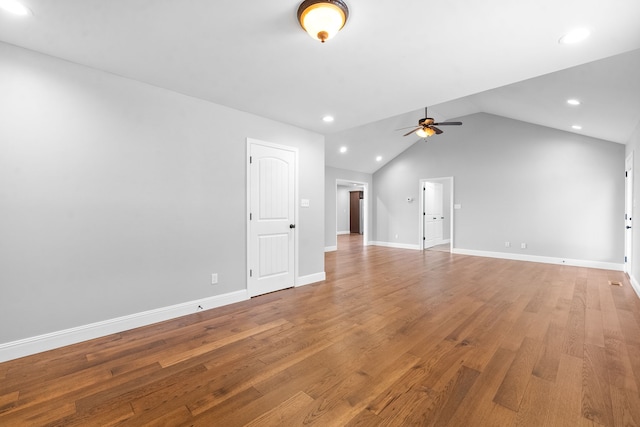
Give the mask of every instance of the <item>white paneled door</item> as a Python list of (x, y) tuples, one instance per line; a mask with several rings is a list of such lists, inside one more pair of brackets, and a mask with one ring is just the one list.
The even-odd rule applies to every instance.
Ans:
[(633, 249), (632, 240), (633, 235), (632, 232), (633, 202), (633, 152), (626, 158), (625, 167), (625, 177), (626, 175), (625, 184), (625, 258), (624, 271), (630, 275), (632, 274)]
[(295, 185), (296, 151), (285, 147), (266, 145), (255, 142), (249, 142), (249, 218), (248, 266), (249, 270), (248, 291), (251, 297), (294, 286), (295, 270)]
[(443, 227), (444, 223), (443, 206), (443, 184), (434, 182), (425, 182), (423, 187), (424, 195), (423, 199), (424, 201), (423, 213), (424, 223), (424, 228), (423, 248), (425, 249), (441, 243), (443, 239)]

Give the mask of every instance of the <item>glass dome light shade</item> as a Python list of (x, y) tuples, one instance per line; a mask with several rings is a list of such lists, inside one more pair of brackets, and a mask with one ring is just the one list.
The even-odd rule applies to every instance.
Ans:
[(327, 40), (331, 38), (345, 25), (348, 14), (348, 10), (342, 1), (307, 1), (302, 3), (298, 11), (298, 17), (300, 24), (311, 37), (324, 43)]

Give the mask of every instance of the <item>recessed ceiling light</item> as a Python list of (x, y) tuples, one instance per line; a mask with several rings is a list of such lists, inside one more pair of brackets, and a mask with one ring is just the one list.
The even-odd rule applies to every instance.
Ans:
[(576, 106), (581, 104), (581, 102), (579, 100), (575, 99), (568, 99), (567, 102), (569, 105)]
[(382, 156), (378, 156), (374, 159), (378, 162), (380, 162), (382, 160)]
[(339, 153), (345, 153), (347, 151), (347, 147), (346, 146), (342, 146), (339, 151), (341, 152)]
[(18, 1), (16, 0), (0, 0), (0, 9), (4, 10), (13, 14), (21, 16), (25, 16), (31, 14), (31, 10)]
[(334, 117), (329, 115), (327, 115), (322, 118), (322, 120), (325, 122), (330, 123), (334, 121)]
[(582, 126), (578, 125), (572, 125), (572, 128), (575, 130), (581, 130), (582, 128)]
[(589, 30), (583, 28), (579, 28), (581, 29), (576, 29), (569, 32), (560, 38), (559, 41), (560, 44), (572, 44), (580, 42), (586, 39), (590, 34)]

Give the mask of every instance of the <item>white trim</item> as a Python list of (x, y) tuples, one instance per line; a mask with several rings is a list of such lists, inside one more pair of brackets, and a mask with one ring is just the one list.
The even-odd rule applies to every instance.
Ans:
[(247, 290), (242, 290), (221, 295), (210, 297), (169, 306), (76, 327), (10, 342), (0, 344), (0, 363), (10, 360), (73, 344), (141, 327), (210, 309), (239, 302), (249, 299)]
[(454, 248), (451, 253), (457, 254), (495, 258), (542, 263), (583, 267), (601, 269), (620, 271), (623, 271), (624, 265), (617, 263), (570, 259), (553, 257), (516, 254), (512, 253), (496, 252), (473, 250)]
[(329, 246), (325, 247), (324, 251), (327, 252), (337, 251), (337, 246)]
[(636, 280), (634, 276), (629, 276), (629, 279), (632, 286), (636, 294), (640, 297), (640, 283)]
[(326, 273), (324, 272), (319, 272), (321, 273), (317, 273), (305, 276), (298, 277), (296, 280), (295, 287), (305, 286), (310, 284), (319, 282), (327, 280), (326, 279)]
[(420, 245), (410, 244), (397, 243), (389, 242), (372, 241), (368, 243), (371, 245), (386, 247), (404, 249), (417, 250), (421, 250)]
[(337, 235), (346, 235), (351, 234), (351, 232), (347, 230), (348, 231), (339, 231), (338, 230)]

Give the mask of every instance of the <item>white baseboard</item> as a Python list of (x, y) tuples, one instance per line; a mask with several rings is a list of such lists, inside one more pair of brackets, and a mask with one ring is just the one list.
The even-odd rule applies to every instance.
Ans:
[(249, 299), (247, 290), (243, 290), (187, 302), (138, 313), (59, 331), (6, 343), (0, 343), (0, 363), (10, 360), (73, 344), (132, 329), (168, 320), (197, 312), (203, 310), (207, 310)]
[(371, 245), (387, 247), (403, 249), (419, 250), (421, 249), (419, 245), (406, 244), (389, 242), (371, 241), (370, 240), (369, 245)]
[(629, 275), (630, 282), (636, 294), (640, 297), (640, 284), (636, 279), (634, 276)]
[(338, 230), (337, 235), (344, 235), (351, 234), (351, 232), (349, 231), (339, 231)]
[(337, 250), (337, 246), (329, 246), (325, 247), (324, 251), (326, 252), (330, 252), (335, 251)]
[(324, 272), (320, 272), (322, 273), (317, 273), (305, 276), (298, 277), (296, 280), (295, 287), (305, 286), (306, 285), (319, 282), (326, 280), (326, 273)]
[(596, 261), (580, 260), (553, 257), (497, 252), (483, 251), (454, 248), (451, 253), (458, 254), (476, 256), (514, 260), (552, 264), (574, 266), (609, 270), (622, 271), (624, 266), (623, 264)]

